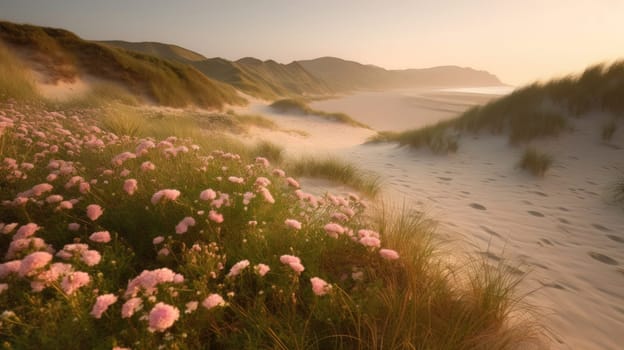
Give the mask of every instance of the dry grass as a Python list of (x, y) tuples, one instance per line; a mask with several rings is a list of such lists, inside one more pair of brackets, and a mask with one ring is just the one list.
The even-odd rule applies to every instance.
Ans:
[(519, 163), (519, 167), (530, 172), (535, 176), (543, 177), (552, 164), (553, 160), (552, 156), (540, 152), (533, 148), (528, 148), (524, 153)]

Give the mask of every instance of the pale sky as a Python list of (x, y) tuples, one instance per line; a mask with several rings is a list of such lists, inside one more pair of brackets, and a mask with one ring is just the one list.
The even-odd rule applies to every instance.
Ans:
[(23, 23), (65, 28), (86, 39), (100, 40), (155, 41), (176, 44), (198, 52), (208, 57), (222, 57), (233, 60), (248, 56), (288, 63), (294, 60), (333, 56), (391, 69), (428, 67), (442, 65), (466, 66), (489, 71), (505, 82), (516, 85), (579, 71), (594, 63), (624, 59), (624, 0), (490, 0), (384, 1), (351, 0), (339, 1), (313, 0), (232, 0), (228, 1), (186, 0), (0, 0), (0, 19)]

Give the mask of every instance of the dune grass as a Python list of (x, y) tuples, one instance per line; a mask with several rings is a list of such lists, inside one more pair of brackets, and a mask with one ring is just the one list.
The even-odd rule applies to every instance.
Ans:
[(380, 179), (377, 175), (363, 171), (352, 164), (344, 160), (332, 157), (318, 157), (306, 156), (294, 160), (288, 161), (285, 167), (291, 173), (295, 176), (304, 177), (320, 178), (341, 183), (370, 196), (374, 196), (380, 191), (381, 187)]
[(613, 192), (614, 194), (614, 199), (619, 202), (624, 202), (624, 176), (615, 184)]
[(12, 53), (8, 49), (1, 41), (0, 44), (0, 101), (5, 101), (10, 98), (20, 101), (32, 101), (38, 99), (39, 96), (34, 83), (34, 79), (29, 75), (26, 69)]
[(606, 142), (607, 142), (611, 141), (617, 129), (617, 123), (615, 119), (611, 119), (602, 126), (601, 135), (601, 139)]
[(529, 148), (525, 150), (525, 151), (518, 165), (520, 168), (528, 171), (535, 176), (543, 177), (552, 164), (553, 160), (552, 156), (542, 153), (537, 150), (533, 148)]
[[(510, 94), (493, 101), (483, 106), (475, 106), (455, 118), (433, 126), (426, 127), (421, 130), (411, 130), (400, 133), (383, 133), (372, 140), (379, 142), (397, 142), (415, 147), (428, 147), (445, 151), (445, 144), (449, 142), (447, 134), (451, 132), (479, 132), (484, 131), (496, 134), (507, 134), (511, 143), (524, 143), (540, 137), (556, 136), (568, 128), (569, 116), (581, 116), (591, 114), (594, 110), (610, 113), (616, 118), (624, 115), (624, 101), (621, 97), (624, 93), (624, 61), (618, 61), (609, 66), (599, 65), (587, 68), (582, 74), (553, 80), (544, 84), (535, 83), (516, 90)], [(603, 131), (608, 135), (608, 128)]]
[(345, 113), (332, 113), (316, 110), (309, 107), (305, 101), (300, 99), (287, 99), (283, 99), (274, 102), (269, 106), (279, 113), (290, 113), (304, 115), (311, 115), (332, 121), (338, 122), (357, 127), (370, 128), (366, 125), (355, 120)]
[(445, 153), (449, 153), (456, 152), (458, 148), (458, 142), (457, 137), (450, 135), (448, 123), (443, 121), (436, 124), (419, 129), (412, 130), (405, 132), (380, 132), (376, 135), (372, 137), (367, 141), (368, 143), (389, 142), (397, 142), (401, 145), (408, 145), (416, 148), (427, 147), (436, 154)]

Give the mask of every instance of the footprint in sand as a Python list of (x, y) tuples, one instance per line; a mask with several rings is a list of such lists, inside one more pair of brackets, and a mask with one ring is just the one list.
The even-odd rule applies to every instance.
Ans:
[(594, 252), (588, 252), (589, 256), (596, 260), (605, 264), (612, 265), (620, 265), (617, 261), (610, 257), (606, 255), (600, 253)]
[(606, 232), (611, 231), (610, 229), (602, 225), (598, 224), (592, 223), (592, 226), (597, 229), (601, 231)]
[(439, 177), (437, 178), (443, 181), (450, 181), (453, 179), (449, 177)]
[(530, 214), (537, 217), (544, 217), (544, 214), (540, 212), (531, 210), (528, 210), (530, 211), (526, 211)]
[(502, 236), (493, 230), (485, 226), (480, 226), (483, 230), (484, 231), (489, 234), (493, 236), (500, 237)]
[(475, 209), (482, 210), (487, 210), (486, 207), (480, 204), (476, 203), (472, 203), (470, 204), (469, 205), (469, 206)]
[(466, 195), (470, 195), (471, 193), (467, 191), (460, 191), (461, 193)]
[(549, 240), (545, 238), (542, 238), (540, 241), (548, 245), (553, 246), (553, 243)]
[(563, 218), (559, 218), (558, 220), (562, 223), (566, 224), (570, 224), (570, 223), (567, 219)]
[(559, 207), (558, 209), (565, 212), (569, 212), (570, 210), (564, 207)]
[(545, 193), (540, 191), (532, 191), (530, 192), (544, 197), (548, 197), (548, 194)]
[(607, 235), (605, 236), (612, 240), (616, 242), (623, 243), (624, 243), (624, 238), (613, 235)]

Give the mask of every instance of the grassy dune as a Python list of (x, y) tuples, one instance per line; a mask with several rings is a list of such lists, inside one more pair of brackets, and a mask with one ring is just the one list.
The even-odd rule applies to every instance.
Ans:
[[(507, 134), (511, 143), (525, 142), (540, 137), (555, 136), (565, 130), (569, 123), (569, 116), (582, 116), (594, 111), (610, 112), (616, 119), (624, 116), (624, 79), (624, 62), (620, 61), (609, 66), (601, 65), (590, 67), (578, 76), (570, 76), (543, 84), (537, 83), (521, 88), (506, 96), (482, 106), (476, 106), (454, 119), (418, 130), (412, 130), (397, 134), (382, 133), (370, 141), (377, 142), (396, 142), (416, 147), (427, 146), (437, 152), (452, 151), (458, 147), (449, 136), (459, 131), (477, 132), (484, 131), (500, 134)], [(609, 125), (603, 133), (603, 137), (608, 137), (610, 132)]]
[(348, 115), (344, 113), (330, 113), (313, 109), (307, 105), (305, 101), (298, 99), (283, 99), (274, 102), (269, 106), (279, 113), (291, 113), (305, 115), (311, 115), (323, 118), (328, 120), (342, 123), (357, 127), (369, 128), (368, 126), (353, 119)]
[(245, 100), (236, 93), (235, 89), (228, 85), (212, 80), (190, 66), (164, 60), (148, 55), (110, 47), (81, 39), (73, 33), (60, 29), (15, 24), (8, 22), (0, 22), (0, 38), (13, 49), (20, 49), (30, 62), (48, 75), (50, 82), (63, 81), (72, 81), (82, 74), (117, 83), (125, 87), (137, 98), (166, 106), (181, 107), (192, 105), (209, 108), (221, 108), (226, 104), (244, 104)]
[(1, 101), (11, 98), (22, 101), (25, 100), (32, 100), (38, 97), (33, 78), (28, 74), (26, 68), (11, 53), (9, 49), (0, 42), (0, 101)]

